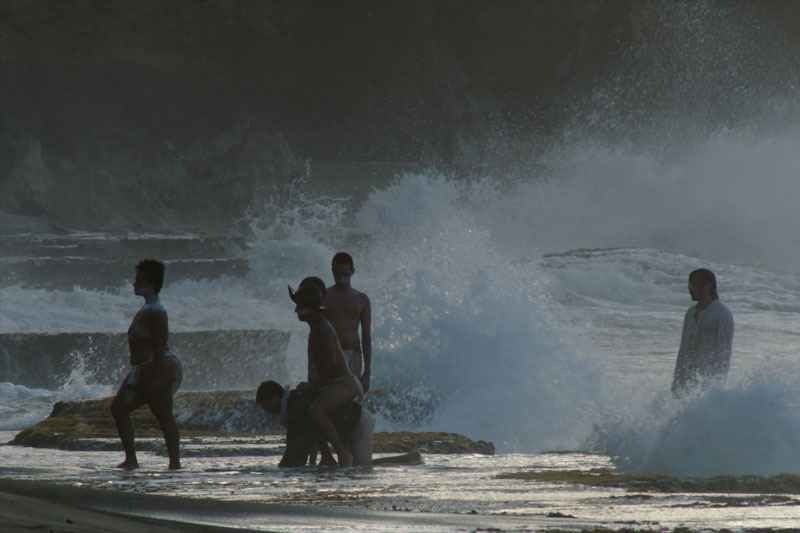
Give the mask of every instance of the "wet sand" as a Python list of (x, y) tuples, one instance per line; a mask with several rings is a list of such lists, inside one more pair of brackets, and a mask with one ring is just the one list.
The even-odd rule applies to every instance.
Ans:
[(271, 504), (257, 502), (229, 501), (134, 493), (0, 478), (0, 532), (13, 533), (39, 530), (55, 533), (138, 533), (197, 532), (206, 533), (301, 530), (308, 531), (363, 531), (390, 532), (399, 529), (410, 531), (437, 532), (489, 529), (509, 530), (567, 527), (570, 531), (591, 528), (591, 524), (571, 520), (566, 525), (563, 519), (542, 517), (535, 518), (459, 513), (424, 513), (399, 511), (383, 511), (304, 505)]
[[(49, 484), (40, 482), (0, 479), (0, 531), (11, 533), (35, 531), (46, 531), (52, 533), (139, 533), (144, 532), (161, 533), (194, 531), (208, 533), (233, 531), (229, 528), (138, 516), (134, 512), (141, 495)], [(127, 512), (102, 510), (96, 507), (104, 507), (112, 497), (115, 501), (112, 508), (128, 508)], [(165, 500), (162, 507), (169, 508), (169, 498), (156, 496), (147, 499)], [(249, 531), (240, 528), (236, 531)]]

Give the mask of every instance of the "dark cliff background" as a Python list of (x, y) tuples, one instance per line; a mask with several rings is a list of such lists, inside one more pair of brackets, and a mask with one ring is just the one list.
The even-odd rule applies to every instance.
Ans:
[(2, 0), (0, 10), (0, 120), (3, 230), (70, 228), (121, 229), (208, 228), (237, 219), (250, 204), (268, 198), (285, 182), (304, 173), (304, 161), (418, 163), (446, 168), (490, 168), (511, 162), (518, 151), (534, 151), (580, 125), (603, 135), (638, 136), (657, 120), (693, 116), (711, 128), (748, 119), (743, 108), (769, 84), (771, 92), (788, 93), (797, 77), (799, 2), (643, 2), (628, 0), (539, 1), (437, 0), (381, 1), (353, 0), (134, 0)]

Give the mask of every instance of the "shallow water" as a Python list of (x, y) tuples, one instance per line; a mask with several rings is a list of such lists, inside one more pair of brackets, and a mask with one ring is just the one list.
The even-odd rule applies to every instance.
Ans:
[[(158, 517), (281, 531), (314, 531), (323, 527), (329, 531), (349, 531), (356, 520), (360, 531), (450, 531), (491, 527), (507, 530), (527, 530), (541, 526), (569, 528), (594, 526), (615, 528), (634, 527), (660, 530), (681, 527), (716, 530), (726, 528), (737, 531), (755, 528), (793, 528), (800, 522), (800, 495), (649, 493), (557, 483), (495, 479), (497, 474), (530, 470), (587, 470), (613, 467), (607, 456), (583, 453), (499, 454), (494, 456), (424, 454), (424, 464), (335, 471), (313, 468), (277, 469), (282, 437), (208, 438), (184, 440), (184, 469), (178, 473), (166, 470), (166, 457), (149, 452), (139, 453), (141, 468), (133, 473), (113, 468), (121, 459), (121, 452), (74, 452), (6, 446), (0, 447), (0, 473), (2, 477), (99, 488), (108, 490), (231, 501), (297, 505), (311, 504), (321, 509), (319, 515), (292, 516), (288, 513), (267, 516), (249, 515), (231, 516), (212, 507), (201, 516), (183, 516), (180, 511), (145, 509), (143, 514)], [(385, 515), (324, 513), (326, 508), (366, 511), (395, 511), (397, 520), (387, 524)], [(6, 442), (14, 433), (4, 431), (0, 436)]]

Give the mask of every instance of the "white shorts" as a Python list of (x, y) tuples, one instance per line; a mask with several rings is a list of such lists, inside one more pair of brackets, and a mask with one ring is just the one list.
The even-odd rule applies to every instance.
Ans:
[(351, 372), (358, 377), (360, 377), (362, 372), (362, 355), (360, 350), (350, 349), (342, 350), (345, 359)]

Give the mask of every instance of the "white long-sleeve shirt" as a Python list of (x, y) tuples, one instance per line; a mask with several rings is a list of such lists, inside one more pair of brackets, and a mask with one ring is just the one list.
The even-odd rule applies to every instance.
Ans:
[(716, 298), (708, 307), (696, 314), (696, 303), (687, 310), (684, 320), (681, 342), (677, 358), (672, 389), (677, 394), (679, 390), (711, 380), (724, 381), (729, 370), (734, 330), (734, 322), (732, 312)]

